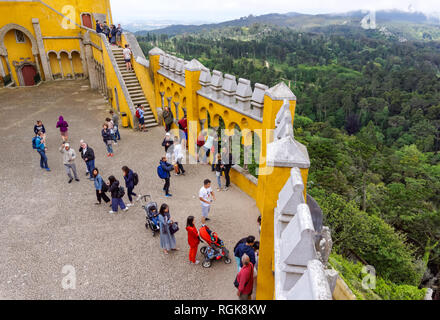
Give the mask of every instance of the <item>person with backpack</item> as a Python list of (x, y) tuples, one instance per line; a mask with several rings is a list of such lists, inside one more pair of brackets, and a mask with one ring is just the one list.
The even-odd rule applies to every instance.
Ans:
[(68, 127), (69, 127), (68, 123), (64, 120), (63, 116), (60, 116), (56, 126), (56, 128), (59, 128), (60, 130), (60, 132), (63, 142), (67, 142), (68, 138)]
[(87, 176), (89, 176), (89, 180), (94, 180), (94, 179), (91, 173), (92, 173), (94, 168), (95, 168), (95, 156), (94, 151), (90, 146), (89, 148), (88, 144), (83, 141), (81, 141), (79, 152), (86, 165), (87, 169), (86, 177)]
[(172, 197), (172, 194), (169, 193), (170, 183), (170, 173), (173, 169), (174, 171), (174, 166), (171, 164), (167, 162), (167, 157), (165, 156), (161, 158), (160, 163), (157, 169), (158, 175), (161, 179), (165, 180), (165, 185), (164, 183), (163, 191), (165, 191), (165, 196), (168, 197)]
[(97, 168), (94, 168), (91, 175), (93, 178), (96, 191), (97, 203), (94, 204), (99, 205), (101, 205), (101, 201), (104, 200), (106, 204), (110, 202), (110, 200), (106, 194), (108, 190), (108, 185), (104, 183), (104, 181)]
[(144, 112), (143, 108), (141, 104), (138, 104), (136, 110), (136, 117), (138, 118), (139, 124), (139, 130), (145, 132), (147, 132), (147, 130), (145, 130), (145, 123)]
[(138, 184), (139, 180), (137, 173), (135, 173), (130, 169), (126, 166), (125, 165), (122, 169), (125, 182), (127, 190), (127, 195), (129, 199), (130, 203), (126, 205), (129, 207), (134, 206), (132, 196), (133, 196), (137, 197), (136, 201), (138, 201), (142, 198), (140, 194), (138, 197), (137, 194), (133, 192), (135, 186)]
[(108, 125), (106, 122), (104, 125), (103, 123), (103, 128), (101, 132), (101, 134), (103, 138), (104, 143), (106, 144), (107, 150), (107, 155), (108, 157), (112, 157), (114, 156), (113, 152), (112, 143), (113, 141), (110, 130), (109, 131)]
[(122, 211), (127, 212), (128, 208), (125, 204), (122, 198), (125, 194), (125, 191), (123, 187), (121, 187), (119, 181), (113, 176), (111, 176), (107, 179), (109, 180), (108, 184), (110, 193), (111, 193), (112, 202), (111, 206), (112, 210), (108, 212), (111, 214), (116, 214), (118, 211), (118, 207), (120, 207)]
[(254, 269), (254, 265), (251, 261), (250, 257), (244, 253), (241, 259), (241, 263), (243, 267), (238, 274), (236, 278), (235, 285), (237, 289), (237, 295), (240, 300), (251, 300), (252, 292), (253, 292), (254, 278), (253, 273)]
[(48, 160), (46, 154), (46, 149), (45, 142), (46, 144), (46, 139), (43, 133), (44, 132), (39, 131), (36, 136), (32, 139), (32, 143), (33, 149), (37, 150), (40, 156), (40, 165), (41, 169), (44, 169), (49, 172), (51, 171), (49, 167), (48, 166)]
[[(234, 249), (234, 255), (238, 264), (239, 263), (239, 268), (240, 270), (243, 266), (243, 265), (241, 261), (242, 256), (245, 254), (249, 257), (253, 265), (256, 263), (254, 247), (253, 247), (255, 243), (255, 237), (253, 236), (248, 236), (245, 241), (246, 242), (237, 243), (236, 247)], [(243, 238), (242, 240), (239, 241), (243, 241)]]
[(160, 208), (158, 217), (160, 230), (160, 245), (166, 255), (168, 255), (170, 250), (175, 251), (180, 250), (176, 248), (176, 240), (174, 234), (171, 230), (171, 225), (175, 224), (171, 217), (169, 211), (169, 206), (166, 204), (162, 204), (161, 208)]
[(188, 235), (188, 243), (190, 247), (189, 256), (189, 260), (191, 264), (195, 264), (196, 265), (200, 263), (200, 261), (196, 260), (197, 250), (198, 252), (198, 247), (200, 243), (199, 233), (197, 229), (194, 224), (194, 216), (189, 216), (187, 219), (187, 224), (186, 228)]

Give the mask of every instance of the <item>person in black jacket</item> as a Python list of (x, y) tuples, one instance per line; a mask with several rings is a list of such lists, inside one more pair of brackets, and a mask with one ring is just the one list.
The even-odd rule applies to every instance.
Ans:
[(241, 259), (243, 255), (244, 254), (248, 255), (253, 265), (255, 265), (256, 262), (254, 245), (255, 243), (255, 237), (253, 236), (248, 236), (245, 241), (246, 242), (241, 242), (245, 239), (240, 240), (237, 244), (234, 249), (234, 255), (236, 259), (237, 263), (238, 270), (240, 271), (240, 270), (243, 266)]
[(122, 199), (120, 188), (120, 184), (118, 180), (113, 176), (110, 176), (108, 186), (109, 186), (109, 190), (111, 194), (112, 202), (112, 210), (108, 212), (111, 214), (114, 214), (118, 212), (118, 207), (120, 207), (124, 212), (128, 211), (128, 209)]
[(79, 152), (86, 165), (87, 170), (86, 175), (86, 176), (90, 175), (89, 180), (94, 180), (94, 179), (91, 173), (93, 173), (93, 169), (95, 168), (95, 156), (94, 151), (91, 147), (87, 146), (89, 145), (82, 140), (81, 139), (80, 145)]
[(109, 157), (113, 157), (113, 150), (112, 146), (113, 140), (110, 129), (108, 128), (108, 124), (104, 124), (101, 133), (103, 140), (106, 145), (108, 154), (106, 155)]
[(226, 191), (229, 189), (230, 185), (230, 171), (233, 165), (234, 165), (233, 160), (232, 153), (227, 151), (227, 148), (223, 148), (222, 155), (222, 161), (224, 166), (224, 170), (226, 183), (224, 191)]
[[(127, 195), (129, 199), (130, 203), (126, 205), (128, 206), (126, 207), (130, 207), (134, 205), (132, 196), (137, 196), (137, 194), (133, 192), (135, 186), (134, 179), (134, 172), (126, 166), (122, 167), (123, 174), (127, 190)], [(141, 200), (141, 195), (139, 195), (136, 200), (137, 201)]]
[(171, 164), (167, 162), (167, 157), (165, 156), (161, 158), (160, 165), (163, 171), (166, 172), (166, 178), (164, 178), (165, 182), (163, 189), (165, 192), (166, 197), (172, 197), (172, 194), (169, 193), (170, 181), (170, 173), (173, 169), (174, 171), (174, 166)]
[(36, 123), (35, 127), (34, 125), (34, 131), (35, 135), (38, 135), (38, 131), (39, 133), (40, 131), (44, 134), (46, 134), (46, 131), (44, 126), (41, 120), (38, 120)]

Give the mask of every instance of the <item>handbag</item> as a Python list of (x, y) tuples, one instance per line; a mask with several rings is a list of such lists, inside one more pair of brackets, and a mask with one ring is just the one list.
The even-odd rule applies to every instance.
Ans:
[(175, 234), (178, 230), (179, 231), (178, 223), (176, 222), (173, 223), (169, 226), (169, 230), (171, 235)]

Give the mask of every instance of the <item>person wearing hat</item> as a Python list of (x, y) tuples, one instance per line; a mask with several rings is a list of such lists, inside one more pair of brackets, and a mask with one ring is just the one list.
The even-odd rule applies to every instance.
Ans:
[(76, 156), (76, 154), (74, 150), (69, 147), (71, 146), (67, 143), (63, 143), (59, 149), (60, 153), (64, 154), (63, 155), (63, 161), (67, 175), (68, 175), (69, 179), (68, 183), (72, 183), (73, 179), (71, 172), (72, 170), (75, 180), (79, 182), (80, 180), (78, 179), (75, 162)]

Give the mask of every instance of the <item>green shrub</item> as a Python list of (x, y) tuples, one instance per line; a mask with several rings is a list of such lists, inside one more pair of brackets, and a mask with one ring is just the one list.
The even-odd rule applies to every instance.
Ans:
[(362, 287), (362, 280), (366, 274), (362, 274), (363, 265), (360, 263), (354, 263), (344, 259), (341, 255), (331, 254), (329, 261), (331, 266), (338, 271), (340, 276), (345, 282), (356, 297), (360, 300), (423, 300), (426, 295), (427, 289), (419, 289), (415, 286), (407, 285), (397, 285), (380, 277), (376, 277), (376, 284), (375, 289), (370, 289)]

